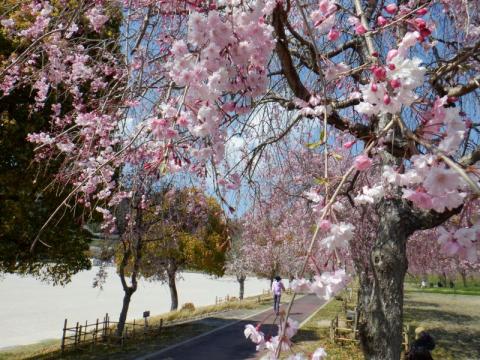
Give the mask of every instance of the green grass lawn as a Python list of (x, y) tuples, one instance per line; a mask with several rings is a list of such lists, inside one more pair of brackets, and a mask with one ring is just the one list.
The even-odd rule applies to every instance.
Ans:
[[(421, 326), (433, 336), (437, 345), (432, 355), (435, 360), (475, 360), (480, 359), (480, 298), (473, 296), (468, 296), (457, 294), (434, 293), (410, 291), (405, 294), (404, 324), (408, 324), (415, 328)], [(342, 310), (340, 301), (332, 300), (311, 319), (298, 333), (294, 338), (295, 343), (292, 349), (294, 353), (300, 352), (311, 353), (318, 347), (325, 347), (329, 359), (348, 360), (364, 359), (359, 346), (351, 343), (337, 344), (331, 343), (329, 339), (329, 321)]]
[[(405, 288), (407, 292), (419, 292), (441, 294), (448, 294), (471, 295), (480, 295), (480, 279), (476, 278), (468, 280), (465, 285), (460, 279), (453, 279), (453, 287), (448, 286), (446, 287), (437, 287), (436, 285), (439, 280), (439, 276), (427, 276), (427, 284), (435, 284), (434, 288), (429, 286), (422, 289), (420, 286), (420, 279), (416, 279), (411, 277), (406, 277)], [(447, 283), (451, 282), (449, 280)]]
[(327, 353), (328, 359), (343, 360), (359, 360), (364, 358), (358, 345), (353, 343), (335, 344), (330, 341), (329, 334), (329, 327), (330, 321), (337, 314), (342, 311), (342, 302), (334, 299), (326, 305), (306, 324), (300, 329), (293, 339), (294, 343), (292, 350), (295, 353), (302, 352), (306, 354), (310, 354), (314, 352), (316, 348), (323, 347)]
[(476, 287), (470, 286), (472, 287), (452, 288), (427, 288), (423, 289), (417, 288), (411, 288), (407, 289), (407, 291), (416, 292), (428, 293), (443, 294), (447, 294), (470, 295), (475, 295), (480, 296), (480, 286), (474, 286)]
[(471, 360), (480, 359), (480, 298), (472, 296), (419, 292), (410, 292), (405, 295), (404, 322), (416, 327), (420, 326), (426, 329), (434, 338), (437, 345), (432, 354), (433, 359), (452, 360)]

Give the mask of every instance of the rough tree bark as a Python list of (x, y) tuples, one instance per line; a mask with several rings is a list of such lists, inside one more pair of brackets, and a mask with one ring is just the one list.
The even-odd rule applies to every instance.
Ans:
[(244, 285), (246, 277), (243, 275), (241, 276), (237, 276), (237, 280), (239, 283), (239, 298), (241, 301), (244, 297)]
[(125, 326), (127, 315), (131, 298), (136, 289), (135, 290), (131, 287), (126, 287), (128, 288), (124, 288), (124, 295), (123, 299), (121, 312), (120, 314), (117, 328), (116, 333), (117, 336), (121, 337), (122, 334)]
[[(124, 293), (122, 307), (116, 331), (116, 336), (121, 337), (122, 336), (125, 326), (128, 311), (131, 298), (137, 289), (138, 284), (137, 281), (137, 277), (139, 272), (142, 255), (142, 234), (141, 230), (142, 224), (142, 216), (141, 211), (137, 211), (136, 218), (136, 224), (137, 228), (129, 234), (130, 238), (124, 239), (123, 244), (123, 249), (122, 260), (119, 266), (119, 275)], [(126, 267), (133, 258), (133, 264), (130, 276), (131, 285), (128, 285), (126, 279)]]
[(177, 310), (178, 308), (178, 294), (176, 286), (176, 274), (177, 268), (175, 264), (171, 262), (170, 262), (167, 268), (167, 272), (168, 282), (171, 298), (171, 311)]
[(403, 304), (403, 283), (407, 268), (406, 244), (408, 237), (412, 232), (410, 217), (410, 212), (402, 205), (402, 201), (391, 199), (382, 201), (379, 206), (380, 222), (370, 260), (372, 275), (369, 279), (362, 279), (360, 305), (363, 316), (363, 320), (360, 325), (360, 334), (362, 346), (366, 359), (379, 360), (389, 359), (394, 360), (400, 359), (402, 336)]
[(462, 279), (463, 286), (466, 288), (468, 286), (467, 281), (467, 275), (465, 270), (460, 270), (460, 274)]
[(132, 250), (127, 250), (124, 254), (120, 265), (119, 272), (119, 276), (121, 281), (124, 294), (122, 305), (122, 309), (120, 314), (116, 331), (116, 335), (120, 337), (122, 336), (124, 329), (128, 311), (131, 298), (137, 289), (137, 282), (138, 266), (140, 262), (139, 256), (141, 249), (141, 241), (137, 239), (136, 249), (134, 257), (134, 266), (131, 275), (131, 283), (130, 287), (127, 283), (125, 273), (125, 269), (129, 261), (132, 256)]
[(461, 210), (461, 207), (441, 214), (433, 212), (425, 212), (414, 208), (405, 200), (396, 197), (382, 200), (378, 205), (377, 212), (379, 216), (379, 226), (370, 256), (370, 272), (360, 273), (359, 305), (361, 316), (359, 327), (360, 339), (365, 358), (369, 360), (400, 360), (403, 328), (403, 316), (404, 280), (408, 266), (406, 247), (408, 237), (418, 230), (429, 229), (439, 225)]

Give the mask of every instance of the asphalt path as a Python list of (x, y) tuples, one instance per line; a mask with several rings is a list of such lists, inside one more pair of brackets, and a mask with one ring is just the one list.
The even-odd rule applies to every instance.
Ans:
[[(232, 320), (209, 318), (206, 321), (216, 322), (217, 328), (206, 333), (159, 351), (138, 358), (135, 360), (236, 360), (255, 359), (260, 355), (256, 352), (255, 345), (249, 339), (245, 339), (243, 332), (246, 324), (252, 324), (256, 326), (259, 322), (262, 322), (261, 330), (267, 335), (276, 336), (278, 327), (273, 324), (278, 324), (279, 320), (275, 315), (272, 309), (253, 315), (245, 319)], [(310, 317), (321, 306), (325, 303), (325, 300), (321, 299), (314, 295), (310, 294), (296, 300), (293, 305), (290, 317), (301, 323)], [(281, 309), (285, 309), (287, 305), (283, 304)]]

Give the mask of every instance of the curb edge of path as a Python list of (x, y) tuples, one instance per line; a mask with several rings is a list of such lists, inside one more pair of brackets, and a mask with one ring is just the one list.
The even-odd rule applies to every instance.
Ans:
[(333, 297), (327, 301), (323, 304), (317, 309), (309, 316), (299, 324), (299, 329), (303, 327), (307, 323), (321, 310), (328, 304), (335, 299)]

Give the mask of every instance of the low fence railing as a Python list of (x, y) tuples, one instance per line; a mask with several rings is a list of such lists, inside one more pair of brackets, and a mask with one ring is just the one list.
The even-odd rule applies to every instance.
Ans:
[(163, 319), (160, 319), (159, 324), (154, 326), (150, 325), (145, 321), (144, 323), (133, 320), (133, 322), (126, 322), (124, 329), (120, 336), (117, 332), (118, 321), (111, 321), (108, 312), (101, 322), (98, 318), (94, 323), (85, 322), (81, 324), (77, 321), (75, 326), (68, 326), (68, 320), (65, 318), (61, 343), (61, 352), (72, 349), (84, 348), (89, 346), (94, 347), (99, 343), (106, 344), (123, 345), (126, 340), (138, 337), (161, 333), (163, 326)]

